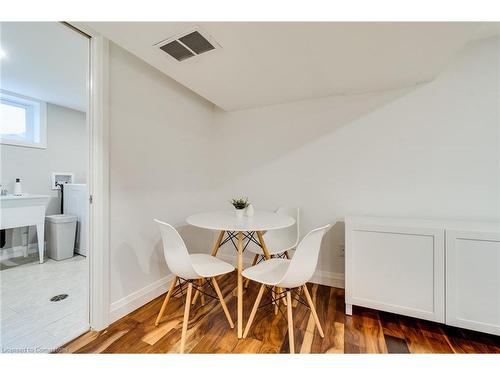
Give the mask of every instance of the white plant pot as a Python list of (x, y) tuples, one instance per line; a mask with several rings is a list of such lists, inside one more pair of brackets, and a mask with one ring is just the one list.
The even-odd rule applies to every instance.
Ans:
[(254, 208), (252, 204), (250, 204), (246, 207), (245, 211), (245, 215), (248, 217), (250, 217), (254, 216)]
[(245, 210), (246, 209), (235, 209), (236, 217), (239, 219), (243, 218), (243, 217)]

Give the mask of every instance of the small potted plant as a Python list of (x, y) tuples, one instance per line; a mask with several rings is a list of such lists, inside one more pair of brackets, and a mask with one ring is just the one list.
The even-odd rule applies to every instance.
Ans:
[(246, 208), (248, 205), (248, 198), (236, 198), (231, 200), (231, 202), (235, 209), (237, 219), (238, 218), (242, 218)]

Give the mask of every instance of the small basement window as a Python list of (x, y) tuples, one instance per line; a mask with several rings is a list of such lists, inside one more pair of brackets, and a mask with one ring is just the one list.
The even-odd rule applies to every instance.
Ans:
[(0, 92), (0, 143), (8, 145), (29, 147), (42, 148), (46, 148), (47, 123), (46, 118), (46, 102), (2, 90)]

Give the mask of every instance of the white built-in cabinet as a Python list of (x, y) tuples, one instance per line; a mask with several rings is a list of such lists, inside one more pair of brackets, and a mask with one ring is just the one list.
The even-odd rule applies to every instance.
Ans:
[(446, 230), (446, 323), (453, 326), (494, 334), (500, 335), (500, 233), (454, 230)]
[(357, 305), (433, 321), (464, 328), (500, 335), (500, 225), (496, 223), (469, 223), (365, 217), (347, 217), (346, 222), (346, 314), (352, 314), (352, 305)]

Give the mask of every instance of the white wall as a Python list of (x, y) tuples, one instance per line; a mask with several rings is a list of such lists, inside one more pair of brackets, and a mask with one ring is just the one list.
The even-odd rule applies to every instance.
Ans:
[[(216, 112), (214, 127), (219, 160), (214, 191), (220, 199), (238, 195), (248, 196), (257, 208), (273, 209), (279, 204), (292, 204), (301, 207), (302, 235), (311, 229), (350, 214), (426, 218), (445, 218), (475, 220), (500, 220), (499, 147), (499, 83), (500, 51), (498, 38), (472, 44), (452, 62), (447, 70), (434, 82), (410, 89), (360, 96), (335, 97), (235, 112)], [(344, 259), (339, 256), (339, 247), (343, 241), (343, 225), (337, 225), (324, 243), (318, 268), (329, 278), (344, 273)]]
[[(51, 196), (47, 208), (47, 215), (60, 213), (60, 196), (59, 191), (51, 189), (52, 177), (52, 172), (74, 172), (75, 183), (85, 183), (88, 154), (86, 122), (85, 113), (64, 107), (48, 103), (47, 108), (47, 149), (14, 146), (1, 144), (1, 183), (8, 189), (9, 193), (13, 192), (15, 179), (20, 177), (24, 193), (45, 194)], [(6, 230), (6, 249), (21, 244), (21, 229)], [(31, 243), (36, 243), (35, 230), (32, 231)]]
[[(151, 220), (156, 217), (178, 226), (192, 252), (209, 251), (213, 239), (212, 234), (183, 226), (185, 217), (193, 213), (210, 209), (230, 208), (227, 201), (234, 196), (247, 195), (258, 209), (274, 209), (280, 204), (298, 205), (301, 209), (302, 235), (312, 228), (350, 214), (478, 220), (500, 220), (499, 182), (499, 39), (490, 39), (470, 45), (435, 82), (410, 89), (366, 95), (327, 98), (235, 112), (223, 112), (115, 45), (111, 45), (110, 60), (111, 120), (111, 281), (112, 320), (165, 291), (168, 272), (163, 259), (159, 232)], [(318, 268), (323, 283), (342, 276), (344, 269), (338, 248), (343, 241), (343, 224), (339, 222), (328, 235), (323, 247)]]
[[(154, 285), (162, 288), (168, 272), (163, 256), (159, 231), (152, 218), (159, 218), (175, 225), (181, 225), (188, 214), (213, 207), (210, 203), (210, 196), (206, 194), (207, 181), (211, 180), (212, 157), (210, 142), (214, 106), (111, 42), (110, 51), (110, 201), (111, 217), (110, 231), (111, 259), (111, 308), (115, 317), (120, 313), (115, 311), (128, 301), (127, 296)], [(193, 250), (204, 251), (202, 246), (211, 240), (204, 241), (202, 235), (199, 242), (188, 242)], [(191, 236), (184, 231), (188, 241)]]

